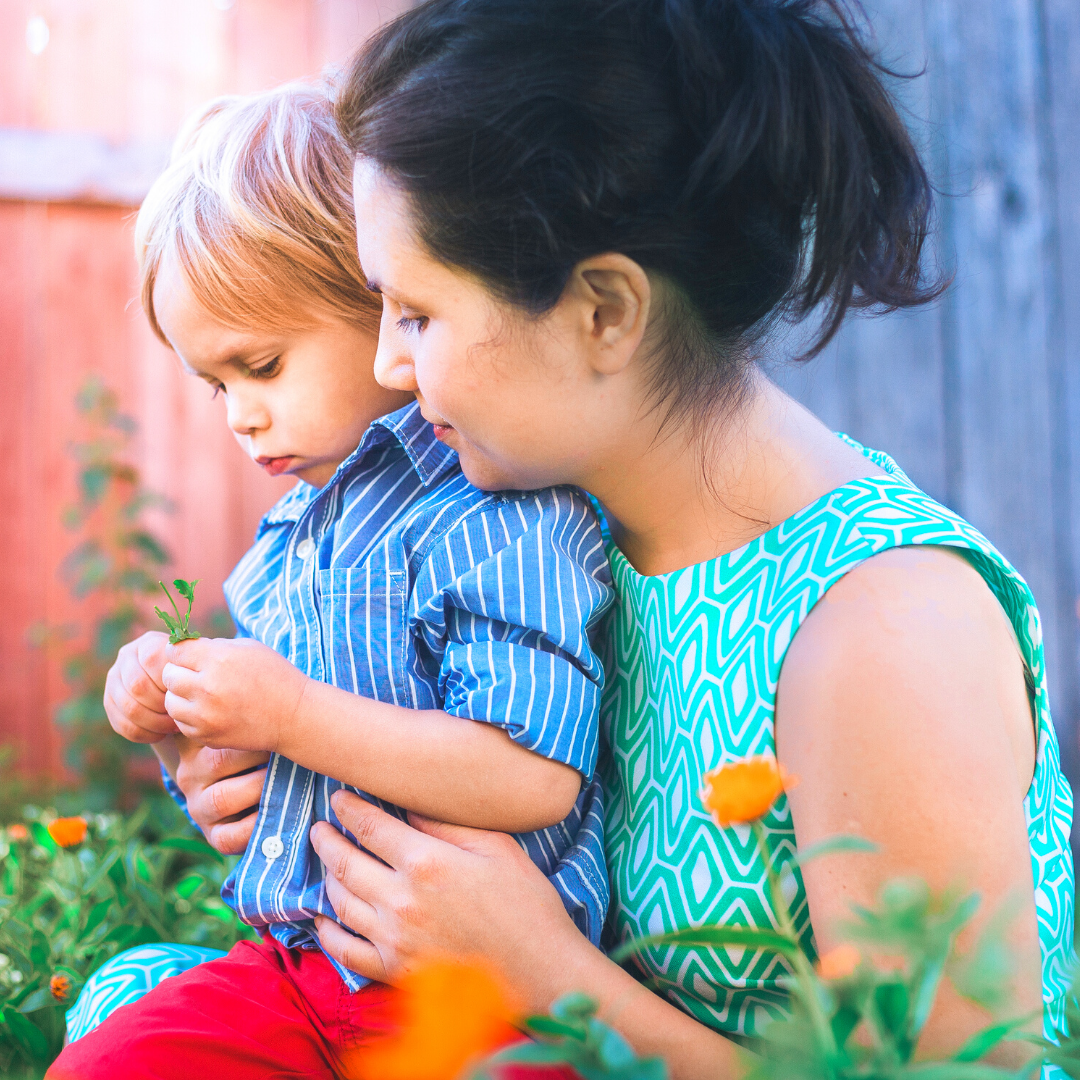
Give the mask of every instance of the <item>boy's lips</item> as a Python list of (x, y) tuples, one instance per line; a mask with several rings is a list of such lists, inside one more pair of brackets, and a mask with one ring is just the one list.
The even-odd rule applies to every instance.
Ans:
[(289, 468), (295, 459), (294, 455), (279, 457), (260, 456), (255, 459), (257, 464), (264, 468), (265, 471), (272, 476), (276, 476), (281, 474)]

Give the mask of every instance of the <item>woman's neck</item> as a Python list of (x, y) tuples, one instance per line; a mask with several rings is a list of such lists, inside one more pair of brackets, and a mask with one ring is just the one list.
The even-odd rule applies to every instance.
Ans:
[(609, 513), (616, 542), (638, 572), (645, 575), (663, 574), (711, 559), (743, 546), (828, 492), (852, 480), (880, 473), (864, 456), (835, 437), (824, 425), (754, 368), (746, 393), (736, 409), (718, 410), (716, 419), (694, 434), (685, 426), (660, 434), (642, 424), (627, 425), (626, 441), (584, 485), (602, 502)]

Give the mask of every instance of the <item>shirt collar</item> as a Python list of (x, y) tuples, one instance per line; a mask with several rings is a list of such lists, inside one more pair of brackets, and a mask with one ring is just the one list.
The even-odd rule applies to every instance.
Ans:
[[(368, 429), (356, 450), (339, 466), (327, 487), (334, 484), (372, 449), (384, 445), (395, 437), (408, 456), (424, 487), (432, 486), (457, 464), (457, 452), (437, 441), (431, 425), (423, 418), (418, 403), (414, 402), (406, 407), (375, 420)], [(310, 503), (316, 498), (320, 490), (300, 479), (272, 508), (264, 517), (262, 524), (266, 526), (299, 521)]]
[[(435, 437), (432, 425), (423, 418), (418, 402), (414, 402), (409, 405), (374, 421), (368, 433), (372, 438), (371, 446), (383, 440), (378, 439), (376, 429), (382, 429), (395, 437), (405, 451), (424, 486), (429, 488), (459, 463), (456, 451), (446, 446)], [(367, 435), (359, 448), (363, 450)]]

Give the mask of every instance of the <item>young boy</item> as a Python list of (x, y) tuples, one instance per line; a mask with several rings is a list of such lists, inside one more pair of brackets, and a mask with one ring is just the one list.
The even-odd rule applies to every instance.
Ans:
[[(315, 820), (337, 823), (329, 796), (347, 786), (403, 817), (407, 808), (440, 820), (510, 832), (551, 879), (581, 931), (597, 943), (608, 899), (595, 768), (601, 668), (588, 639), (612, 598), (598, 522), (585, 498), (572, 489), (493, 493), (473, 489), (409, 397), (380, 388), (372, 376), (378, 301), (364, 290), (352, 231), (351, 158), (336, 132), (326, 94), (290, 86), (267, 94), (218, 102), (197, 118), (140, 211), (137, 232), (145, 309), (153, 327), (189, 370), (225, 395), (228, 422), (242, 448), (265, 469), (301, 480), (263, 519), (253, 545), (225, 584), (238, 637), (167, 645), (163, 634), (149, 633), (121, 650), (106, 693), (110, 721), (125, 738), (155, 743), (166, 769), (176, 770), (168, 742), (177, 732), (205, 746), (272, 751), (254, 833), (222, 896), (264, 938), (164, 981), (67, 1047), (53, 1075), (186, 1077), (203, 1065), (210, 1076), (332, 1075), (346, 1052), (377, 1026), (384, 991), (321, 954), (312, 925), (316, 914), (334, 917), (308, 833)], [(166, 786), (184, 806), (173, 774)]]

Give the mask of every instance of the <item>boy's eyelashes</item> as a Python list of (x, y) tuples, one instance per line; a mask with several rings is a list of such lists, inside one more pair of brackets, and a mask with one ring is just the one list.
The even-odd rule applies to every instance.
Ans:
[[(281, 371), (281, 357), (276, 357), (258, 367), (243, 366), (244, 374), (248, 377), (265, 380), (274, 378)], [(212, 387), (214, 391), (213, 397), (216, 398), (219, 392), (227, 394), (227, 388), (223, 382), (209, 375), (203, 374), (199, 376)]]
[(281, 356), (277, 356), (266, 363), (258, 367), (248, 367), (248, 372), (251, 377), (261, 379), (270, 379), (277, 375), (281, 369)]

